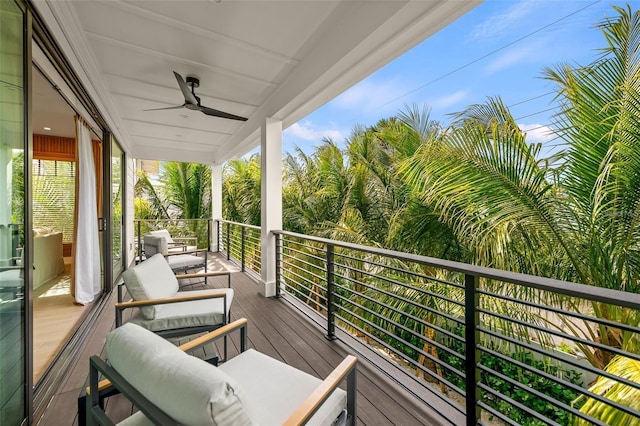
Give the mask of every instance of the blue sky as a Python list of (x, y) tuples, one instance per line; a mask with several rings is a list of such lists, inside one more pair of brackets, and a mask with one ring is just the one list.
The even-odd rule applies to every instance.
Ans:
[[(549, 152), (553, 150), (558, 141), (548, 135), (554, 86), (542, 78), (543, 69), (563, 63), (587, 65), (599, 55), (598, 49), (604, 46), (603, 34), (595, 27), (606, 16), (616, 16), (611, 5), (626, 6), (623, 1), (566, 0), (486, 0), (482, 4), (283, 132), (283, 150), (291, 153), (296, 145), (308, 153), (321, 144), (322, 137), (328, 137), (342, 145), (356, 125), (371, 126), (380, 119), (392, 116), (407, 105), (428, 106), (431, 110), (431, 118), (445, 124), (450, 122), (449, 114), (460, 111), (472, 104), (484, 102), (489, 97), (501, 97), (531, 142), (544, 142)], [(640, 7), (640, 1), (629, 1), (634, 11)]]

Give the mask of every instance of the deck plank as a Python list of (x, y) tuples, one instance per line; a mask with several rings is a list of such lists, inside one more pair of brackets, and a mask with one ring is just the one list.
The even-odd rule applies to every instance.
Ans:
[[(340, 341), (330, 341), (325, 338), (325, 332), (322, 327), (295, 309), (286, 299), (264, 298), (259, 295), (257, 283), (252, 277), (227, 264), (234, 271), (231, 278), (234, 291), (234, 298), (231, 312), (232, 320), (244, 317), (248, 319), (248, 343), (250, 347), (317, 377), (325, 377), (345, 356), (354, 352)], [(361, 359), (358, 368), (358, 424), (366, 426), (436, 424), (426, 412), (427, 408), (416, 398), (396, 386), (390, 385), (389, 380), (374, 367)], [(76, 407), (77, 397), (85, 383), (88, 372), (88, 357), (93, 354), (104, 355), (104, 336), (114, 325), (113, 309), (109, 309), (115, 302), (115, 295), (110, 295), (113, 300), (105, 309), (102, 316), (69, 376), (42, 417), (39, 425), (77, 425), (77, 415), (70, 407)], [(126, 399), (119, 395), (108, 399), (106, 409), (115, 421), (122, 420), (135, 409)], [(214, 277), (207, 284), (199, 283), (183, 287), (182, 291), (227, 287), (226, 278)], [(232, 357), (239, 353), (239, 337), (235, 335), (228, 339), (228, 355)], [(220, 256), (210, 254), (210, 270), (214, 270), (227, 261)], [(216, 343), (218, 353), (222, 354), (222, 341)]]

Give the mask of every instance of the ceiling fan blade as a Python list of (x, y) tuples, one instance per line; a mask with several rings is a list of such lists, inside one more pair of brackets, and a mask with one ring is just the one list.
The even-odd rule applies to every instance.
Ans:
[(181, 76), (181, 75), (174, 71), (174, 75), (179, 85), (185, 99), (185, 104), (189, 104), (198, 105), (198, 102), (195, 96), (189, 89), (186, 82)]
[(159, 108), (151, 109), (146, 109), (142, 111), (150, 111), (165, 110), (176, 109), (180, 109), (185, 107), (184, 103), (183, 105), (174, 106), (170, 107)]
[(199, 107), (200, 111), (201, 111), (205, 114), (210, 116), (214, 116), (223, 118), (236, 120), (243, 121), (247, 121), (247, 118), (228, 113), (210, 108), (202, 106)]

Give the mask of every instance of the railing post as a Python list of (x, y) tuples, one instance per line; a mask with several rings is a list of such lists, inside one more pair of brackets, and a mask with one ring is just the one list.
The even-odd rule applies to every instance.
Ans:
[(222, 224), (217, 218), (216, 220), (216, 231), (217, 229), (216, 236), (216, 240), (217, 252), (220, 252), (221, 244)]
[(282, 269), (282, 234), (275, 233), (276, 264), (275, 273), (276, 278), (275, 287), (275, 293), (276, 291), (275, 297), (280, 299), (281, 295), (281, 285), (282, 275), (281, 277)]
[(478, 280), (477, 275), (465, 274), (465, 356), (466, 394), (466, 412), (467, 426), (475, 426), (481, 419), (481, 409), (478, 403), (481, 397), (480, 389), (478, 385), (480, 381), (480, 369), (476, 366), (480, 361), (480, 352), (477, 348), (480, 333), (478, 329), (479, 321), (479, 313), (477, 309), (479, 305)]
[(230, 223), (227, 223), (227, 239), (226, 248), (227, 256), (227, 260), (230, 260)]
[(334, 294), (334, 246), (328, 243), (326, 252), (327, 260), (327, 334), (326, 338), (329, 340), (336, 340), (335, 331)]
[(243, 225), (241, 228), (241, 271), (244, 272), (245, 270), (245, 229), (246, 229)]
[(212, 219), (208, 219), (207, 222), (207, 237), (208, 245), (207, 249), (210, 253), (211, 249), (211, 237), (212, 223)]
[(142, 260), (142, 251), (141, 232), (141, 222), (139, 219), (137, 222), (138, 246), (138, 257), (136, 263), (137, 264), (141, 262)]

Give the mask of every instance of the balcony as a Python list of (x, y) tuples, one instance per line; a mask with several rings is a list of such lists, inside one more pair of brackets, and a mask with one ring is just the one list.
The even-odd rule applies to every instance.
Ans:
[[(280, 231), (276, 232), (278, 297), (266, 299), (258, 294), (256, 280), (260, 267), (259, 228), (226, 221), (216, 221), (219, 252), (210, 256), (210, 269), (225, 268), (233, 270), (232, 283), (236, 293), (231, 317), (247, 317), (250, 324), (249, 338), (251, 347), (319, 377), (324, 376), (349, 352), (360, 357), (358, 388), (358, 424), (493, 424), (496, 420), (508, 424), (564, 424), (576, 420), (598, 423), (579, 409), (584, 404), (601, 403), (636, 420), (640, 418), (636, 400), (615, 400), (589, 386), (599, 377), (608, 378), (631, 393), (640, 391), (638, 382), (605, 370), (609, 359), (617, 358), (640, 363), (639, 353), (628, 351), (615, 336), (638, 336), (640, 329), (629, 318), (640, 317), (640, 295), (551, 280)], [(75, 413), (76, 398), (86, 379), (89, 355), (102, 352), (104, 334), (113, 327), (113, 300), (107, 300), (90, 342), (44, 416), (41, 424), (64, 424), (77, 422), (68, 413)], [(107, 407), (116, 419), (131, 413), (132, 407), (119, 395), (108, 400)], [(224, 279), (213, 279), (206, 286), (225, 286)], [(238, 352), (235, 345), (230, 346), (230, 356)]]

